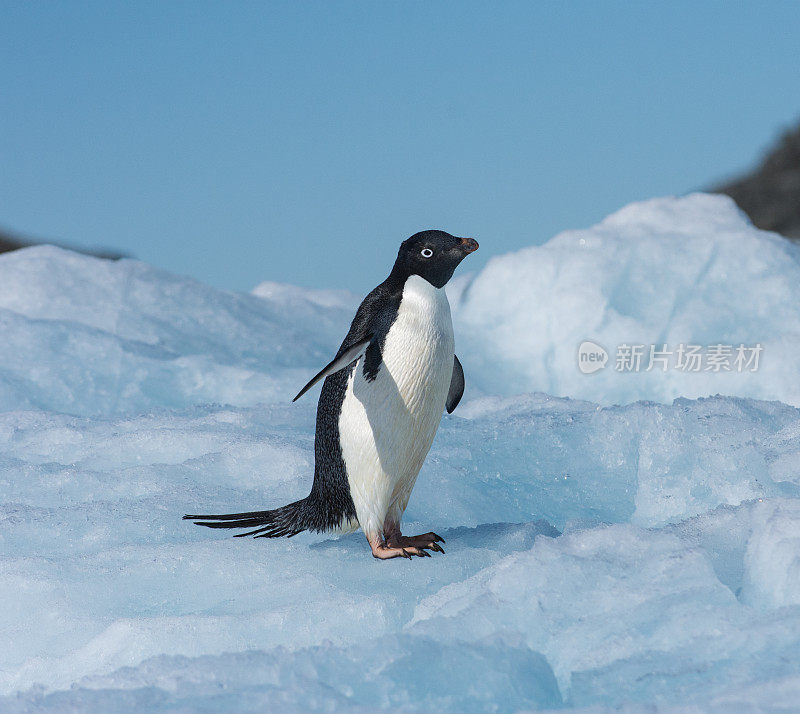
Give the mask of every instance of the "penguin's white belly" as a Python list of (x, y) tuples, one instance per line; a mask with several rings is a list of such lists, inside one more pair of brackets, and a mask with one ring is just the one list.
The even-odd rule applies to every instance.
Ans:
[(373, 382), (363, 378), (363, 356), (350, 376), (339, 420), (340, 441), (350, 489), (360, 526), (368, 536), (382, 532), (386, 522), (399, 524), (420, 469), (432, 443), (443, 413), (453, 371), (454, 345), (450, 307), (443, 289), (438, 289), (419, 276), (411, 276), (406, 282), (397, 316), (387, 335), (382, 353), (383, 361)]

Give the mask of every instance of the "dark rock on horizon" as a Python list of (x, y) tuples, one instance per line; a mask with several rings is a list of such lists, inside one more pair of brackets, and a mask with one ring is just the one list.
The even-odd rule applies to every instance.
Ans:
[(792, 129), (786, 131), (753, 171), (729, 182), (712, 188), (709, 192), (726, 194), (732, 198), (758, 228), (778, 232), (789, 238), (800, 240), (800, 123)]
[(28, 239), (24, 239), (9, 233), (0, 229), (0, 253), (7, 252), (35, 245), (48, 244), (57, 245), (81, 253), (101, 258), (115, 260), (129, 256), (116, 251), (99, 248), (95, 249), (87, 248), (82, 248), (51, 241)]

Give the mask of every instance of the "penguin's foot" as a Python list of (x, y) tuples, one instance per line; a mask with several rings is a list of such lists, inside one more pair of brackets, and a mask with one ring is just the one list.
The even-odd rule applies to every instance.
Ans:
[(400, 548), (422, 550), (425, 555), (429, 555), (424, 549), (428, 549), (436, 552), (445, 553), (444, 549), (437, 543), (441, 542), (445, 542), (443, 538), (432, 532), (415, 536), (403, 536), (398, 533), (390, 535), (387, 539), (387, 545), (391, 547)]
[(375, 558), (382, 559), (389, 559), (398, 557), (402, 557), (410, 559), (414, 556), (425, 557), (431, 557), (426, 551), (415, 547), (393, 547), (386, 545), (379, 545), (372, 548), (372, 553)]
[(378, 537), (368, 538), (372, 551), (373, 557), (380, 559), (389, 559), (399, 557), (410, 559), (415, 556), (420, 557), (431, 557), (424, 547), (413, 544), (403, 545), (399, 545), (392, 542), (387, 542)]

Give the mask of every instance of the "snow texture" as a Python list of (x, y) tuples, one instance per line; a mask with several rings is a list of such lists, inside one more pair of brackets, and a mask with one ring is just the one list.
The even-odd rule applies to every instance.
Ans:
[[(792, 352), (800, 342), (796, 249), (750, 227), (723, 197), (691, 196), (632, 205), (590, 230), (560, 235), (544, 246), (492, 261), (483, 272), (453, 284), (457, 346), (472, 392), (452, 416), (446, 415), (405, 514), (407, 532), (435, 530), (445, 537), (447, 553), (430, 559), (375, 561), (361, 533), (339, 538), (303, 534), (288, 540), (235, 539), (179, 520), (184, 512), (221, 512), (273, 506), (307, 495), (313, 469), (315, 391), (294, 405), (287, 401), (337, 348), (359, 298), (342, 291), (312, 291), (265, 282), (249, 296), (222, 292), (133, 261), (107, 262), (51, 248), (32, 248), (0, 257), (0, 692), (1, 712), (350, 711), (504, 712), (530, 710), (707, 712), (795, 711), (800, 696), (800, 413)], [(607, 345), (624, 340), (762, 341), (765, 369), (751, 375), (581, 374), (574, 365), (576, 344), (586, 337)], [(549, 396), (535, 388), (594, 400)]]

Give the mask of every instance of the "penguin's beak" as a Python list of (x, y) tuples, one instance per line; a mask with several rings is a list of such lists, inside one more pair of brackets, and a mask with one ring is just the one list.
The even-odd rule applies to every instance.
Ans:
[(479, 246), (478, 242), (472, 238), (460, 238), (462, 250), (467, 254), (471, 253), (477, 250)]

